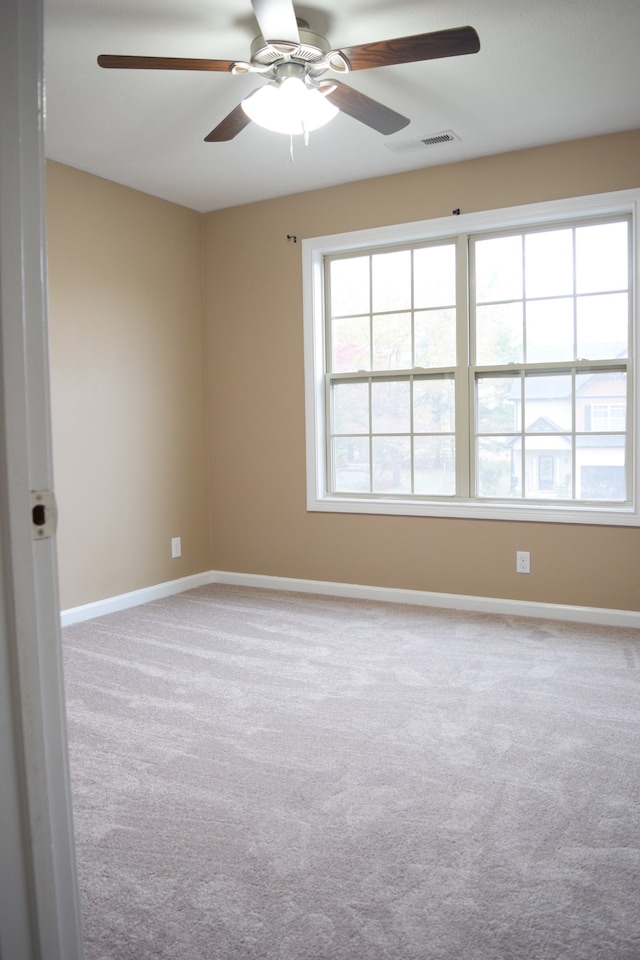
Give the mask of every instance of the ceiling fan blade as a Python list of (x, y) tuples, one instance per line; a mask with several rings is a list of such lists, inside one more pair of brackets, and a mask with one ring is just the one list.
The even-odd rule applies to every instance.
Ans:
[(300, 38), (295, 12), (291, 0), (251, 0), (255, 15), (263, 38), (268, 41), (282, 41), (294, 43), (299, 46)]
[(479, 36), (472, 26), (464, 26), (429, 33), (343, 48), (339, 52), (349, 63), (351, 70), (358, 70), (476, 53), (480, 48)]
[(329, 82), (334, 89), (326, 95), (326, 99), (343, 112), (355, 119), (385, 135), (393, 134), (411, 123), (409, 119), (347, 85), (333, 80)]
[(248, 124), (252, 122), (242, 108), (240, 103), (217, 125), (218, 126), (204, 138), (206, 142), (218, 142), (229, 141), (235, 138)]
[(230, 70), (235, 61), (221, 60), (139, 56), (105, 55), (100, 55), (97, 59), (98, 64), (104, 68), (149, 69), (175, 70), (218, 71), (224, 72)]

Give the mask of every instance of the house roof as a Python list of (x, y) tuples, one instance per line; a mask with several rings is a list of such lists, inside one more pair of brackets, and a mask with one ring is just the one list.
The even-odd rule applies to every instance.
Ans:
[[(571, 395), (571, 377), (567, 375), (550, 376), (545, 374), (540, 376), (528, 376), (526, 382), (526, 400), (547, 400), (551, 401), (568, 399)], [(606, 372), (599, 372), (591, 375), (581, 375), (585, 379), (577, 388), (576, 394), (583, 399), (591, 398), (605, 402), (608, 396), (601, 393), (602, 378), (607, 375)], [(512, 385), (509, 395), (509, 399), (516, 403), (520, 402), (521, 396), (520, 382), (517, 378)], [(617, 372), (612, 372), (608, 375), (612, 381), (623, 379), (625, 375)], [(599, 385), (597, 393), (590, 393), (597, 376)], [(620, 391), (610, 394), (615, 397), (621, 396)]]

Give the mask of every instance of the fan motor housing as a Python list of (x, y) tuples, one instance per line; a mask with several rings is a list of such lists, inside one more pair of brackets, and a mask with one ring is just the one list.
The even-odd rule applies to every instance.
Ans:
[(326, 38), (306, 29), (300, 29), (300, 44), (295, 44), (291, 42), (282, 42), (275, 40), (267, 42), (262, 36), (258, 36), (251, 45), (251, 64), (263, 66), (269, 66), (285, 59), (312, 64), (323, 61), (332, 48)]

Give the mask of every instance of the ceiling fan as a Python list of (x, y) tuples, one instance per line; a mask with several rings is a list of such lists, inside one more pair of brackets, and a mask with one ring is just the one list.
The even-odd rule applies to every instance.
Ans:
[(227, 72), (234, 74), (254, 73), (268, 81), (246, 97), (204, 138), (208, 142), (229, 141), (236, 137), (252, 120), (268, 129), (287, 134), (304, 134), (325, 124), (340, 111), (385, 135), (393, 134), (409, 124), (409, 119), (342, 82), (325, 76), (330, 71), (339, 74), (366, 69), (476, 53), (481, 47), (475, 28), (468, 26), (336, 49), (332, 49), (326, 38), (311, 31), (305, 21), (296, 18), (292, 0), (251, 0), (261, 34), (251, 43), (251, 61), (238, 61), (142, 56), (99, 55), (98, 64), (105, 68), (184, 70)]

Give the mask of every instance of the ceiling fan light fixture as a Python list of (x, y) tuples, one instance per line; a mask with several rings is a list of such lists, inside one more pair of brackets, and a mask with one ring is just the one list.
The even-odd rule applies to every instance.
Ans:
[(325, 125), (337, 115), (339, 109), (331, 104), (321, 92), (313, 87), (307, 86), (303, 80), (297, 77), (289, 77), (281, 82), (261, 87), (244, 100), (241, 105), (243, 110), (251, 120), (269, 131), (290, 135), (304, 135)]

